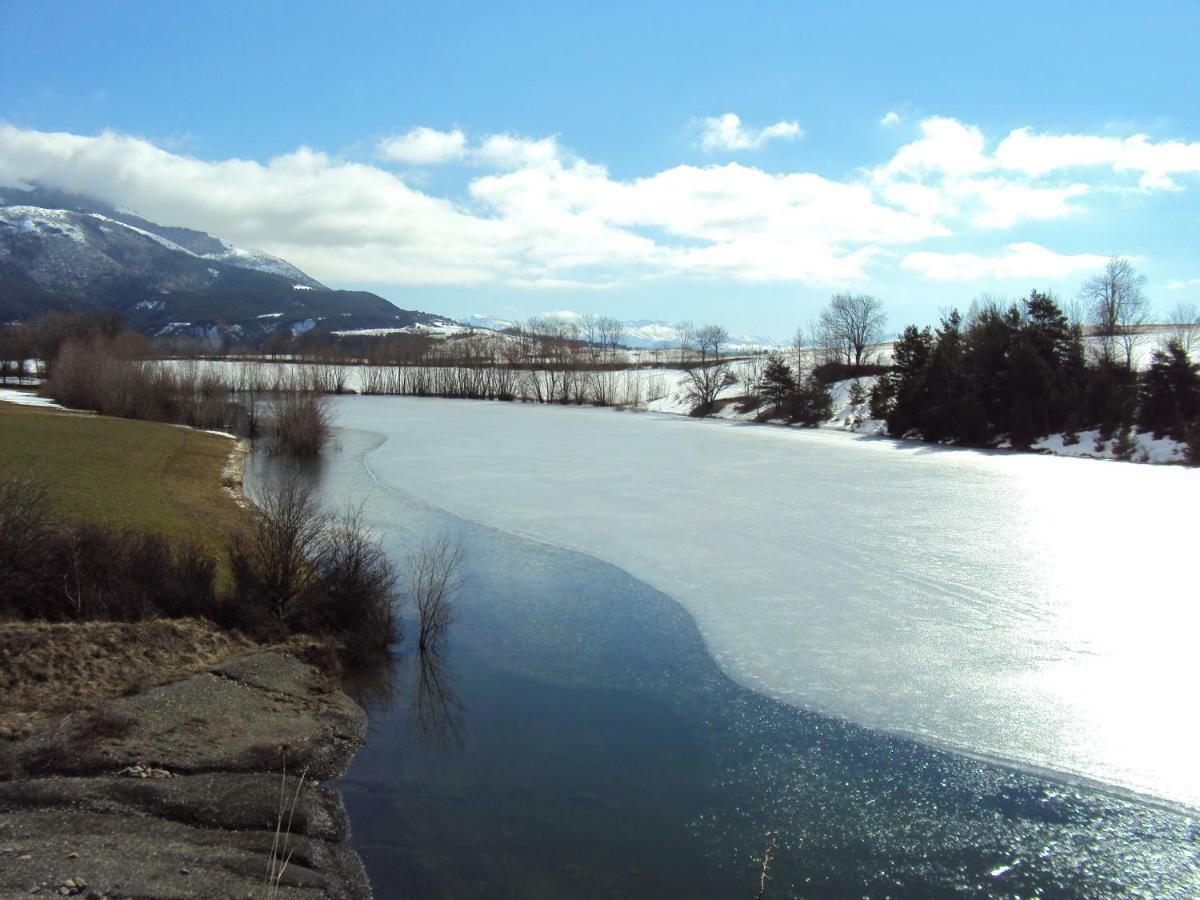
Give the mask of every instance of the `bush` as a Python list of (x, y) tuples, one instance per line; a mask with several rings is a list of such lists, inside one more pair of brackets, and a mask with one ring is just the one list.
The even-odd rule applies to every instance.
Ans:
[(51, 519), (44, 489), (25, 479), (9, 479), (0, 491), (0, 591), (7, 613), (24, 618), (58, 621), (87, 619), (136, 620), (151, 617), (213, 616), (216, 611), (215, 560), (203, 550), (190, 544), (173, 548), (163, 536), (152, 532), (93, 523), (60, 525)]
[(319, 455), (328, 439), (331, 430), (328, 398), (314, 392), (299, 390), (285, 390), (272, 397), (269, 411), (271, 427), (268, 449), (273, 455), (314, 456)]
[(301, 627), (308, 633), (331, 635), (340, 641), (344, 649), (344, 661), (351, 666), (360, 666), (384, 654), (400, 635), (394, 605), (396, 574), (380, 543), (371, 537), (362, 522), (360, 508), (351, 508), (328, 522), (325, 548), (317, 561), (318, 579), (315, 588), (306, 599), (301, 610)]
[(227, 609), (232, 621), (263, 637), (281, 637), (294, 632), (330, 636), (341, 642), (344, 662), (355, 667), (381, 655), (399, 638), (395, 608), (396, 575), (383, 550), (362, 523), (360, 510), (350, 509), (339, 516), (329, 516), (316, 501), (309, 486), (295, 473), (280, 479), (253, 497), (257, 508), (251, 529), (231, 541), (229, 554), (234, 586)]
[(889, 371), (891, 367), (886, 365), (866, 364), (856, 366), (839, 362), (827, 362), (814, 369), (812, 373), (822, 384), (827, 385), (840, 381), (868, 376), (881, 375)]
[(33, 478), (19, 475), (7, 475), (0, 484), (0, 604), (16, 607), (20, 605), (22, 595), (42, 579), (48, 540), (51, 534), (53, 521), (45, 488)]

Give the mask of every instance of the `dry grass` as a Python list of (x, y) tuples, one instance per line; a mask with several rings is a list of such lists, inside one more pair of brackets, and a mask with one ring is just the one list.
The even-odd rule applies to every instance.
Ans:
[[(290, 653), (332, 674), (336, 674), (338, 653), (328, 640), (302, 636), (265, 647), (238, 632), (224, 631), (209, 621), (193, 619), (161, 619), (133, 623), (111, 622), (0, 622), (0, 739), (19, 739), (29, 734), (35, 721), (47, 716), (95, 709), (97, 703), (108, 698), (134, 693), (201, 671), (229, 658), (269, 648)], [(115, 727), (114, 723), (97, 721), (96, 730)]]
[(74, 706), (135, 691), (207, 668), (223, 659), (259, 649), (258, 645), (240, 634), (223, 631), (211, 623), (200, 620), (180, 619), (132, 623), (100, 622), (59, 623), (29, 622), (0, 623), (0, 695), (3, 699), (0, 728), (7, 713), (62, 710), (64, 703)]

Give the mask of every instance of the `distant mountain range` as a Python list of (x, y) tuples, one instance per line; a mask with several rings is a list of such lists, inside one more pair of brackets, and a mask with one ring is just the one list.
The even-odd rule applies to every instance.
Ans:
[[(627, 347), (649, 349), (656, 348), (679, 347), (681, 334), (674, 325), (665, 321), (644, 319), (623, 322), (622, 344)], [(723, 346), (733, 352), (763, 349), (773, 349), (787, 346), (788, 342), (764, 336), (744, 335), (730, 335), (729, 342)], [(513, 327), (518, 323), (482, 314), (472, 314), (463, 321), (471, 327), (502, 331)], [(578, 318), (578, 314), (560, 312), (549, 315), (564, 318)]]
[(241, 248), (206, 233), (182, 227), (164, 226), (94, 198), (37, 187), (26, 189), (0, 187), (0, 323), (34, 318), (48, 312), (116, 308), (126, 325), (149, 335), (214, 338), (223, 332), (236, 342), (256, 344), (280, 332), (319, 334), (360, 329), (399, 329), (443, 324), (445, 317), (400, 308), (369, 292), (332, 290), (284, 260), (260, 251)]

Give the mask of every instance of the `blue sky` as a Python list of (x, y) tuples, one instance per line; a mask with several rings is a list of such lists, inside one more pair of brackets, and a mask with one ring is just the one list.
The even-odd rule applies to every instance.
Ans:
[(187, 225), (279, 253), (329, 284), (371, 288), (403, 306), (461, 315), (477, 311), (511, 317), (564, 308), (638, 318), (714, 320), (737, 332), (787, 335), (837, 290), (870, 291), (885, 300), (894, 326), (934, 320), (940, 309), (986, 292), (1015, 296), (1045, 286), (1068, 300), (1104, 256), (1136, 256), (1158, 311), (1200, 296), (1200, 261), (1196, 257), (1200, 180), (1200, 118), (1194, 48), (1200, 17), (1197, 3), (1079, 4), (785, 4), (639, 3), (569, 4), (66, 3), (0, 1), (0, 180), (37, 179), (96, 192), (165, 223)]

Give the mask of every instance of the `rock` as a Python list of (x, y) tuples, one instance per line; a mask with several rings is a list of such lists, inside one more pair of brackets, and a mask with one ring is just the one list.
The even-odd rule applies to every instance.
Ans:
[(256, 653), (180, 680), (106, 702), (106, 710), (134, 724), (120, 733), (79, 739), (68, 721), (53, 721), (22, 744), (4, 746), (16, 752), (24, 770), (45, 776), (0, 783), (0, 842), (8, 853), (0, 867), (0, 898), (43, 880), (42, 893), (103, 898), (106, 894), (76, 877), (64, 881), (53, 860), (86, 859), (89, 879), (124, 896), (171, 898), (259, 896), (273, 838), (280, 797), (282, 763), (287, 762), (289, 799), (296, 787), (294, 774), (309, 768), (292, 817), (291, 848), (294, 853), (281, 885), (280, 900), (357, 900), (372, 895), (360, 859), (347, 845), (348, 823), (340, 795), (317, 782), (341, 774), (365, 737), (365, 713), (315, 670), (287, 654)]

